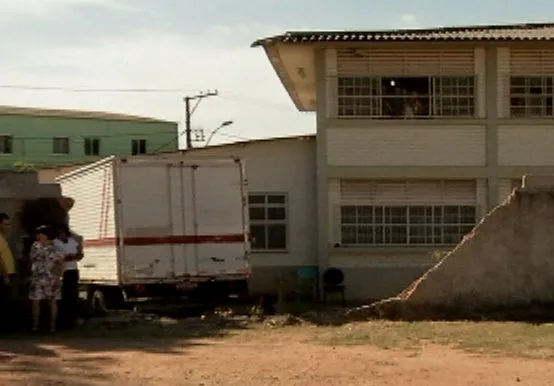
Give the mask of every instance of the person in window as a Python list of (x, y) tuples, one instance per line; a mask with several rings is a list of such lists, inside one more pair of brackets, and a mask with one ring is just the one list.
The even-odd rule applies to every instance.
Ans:
[(403, 116), (409, 118), (411, 118), (415, 116), (415, 110), (413, 104), (413, 100), (409, 98), (405, 98), (407, 99), (404, 99), (404, 109)]
[(424, 102), (424, 99), (422, 95), (420, 95), (416, 92), (412, 92), (411, 98), (412, 100), (412, 105), (413, 111), (415, 116), (424, 116), (428, 115), (428, 111), (426, 111), (427, 108)]
[(51, 232), (49, 228), (45, 226), (41, 226), (36, 229), (36, 240), (32, 246), (30, 252), (29, 259), (31, 266), (29, 297), (32, 303), (32, 331), (37, 331), (39, 327), (40, 311), (40, 301), (47, 300), (50, 306), (50, 331), (54, 332), (56, 328), (57, 310), (58, 310), (57, 303), (61, 298), (61, 287), (62, 283), (61, 278), (63, 274), (64, 264), (64, 258), (62, 254), (57, 251), (53, 244), (50, 236)]
[(65, 263), (63, 277), (61, 311), (60, 316), (63, 327), (71, 329), (75, 327), (77, 316), (77, 307), (79, 295), (79, 290), (78, 286), (79, 280), (79, 276), (78, 263), (83, 257), (78, 240), (71, 233), (67, 225), (58, 226), (57, 237), (54, 241), (54, 245), (58, 251), (63, 255)]

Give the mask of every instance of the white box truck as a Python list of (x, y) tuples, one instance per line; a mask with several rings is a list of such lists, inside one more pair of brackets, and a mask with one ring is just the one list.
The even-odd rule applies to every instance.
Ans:
[(74, 198), (75, 203), (69, 214), (70, 229), (83, 239), (84, 259), (79, 263), (81, 288), (86, 289), (88, 298), (94, 306), (101, 308), (117, 308), (127, 303), (187, 297), (198, 301), (219, 300), (230, 295), (247, 295), (247, 279), (251, 271), (248, 261), (249, 247), (246, 178), (242, 161), (238, 159), (208, 158), (191, 159), (184, 155), (125, 157), (112, 156), (55, 178), (64, 195)]

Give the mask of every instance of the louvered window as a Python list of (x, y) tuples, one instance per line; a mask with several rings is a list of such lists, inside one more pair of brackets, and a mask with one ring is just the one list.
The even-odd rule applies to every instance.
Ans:
[(336, 58), (329, 55), (327, 69), (329, 78), (328, 84), (337, 86), (328, 92), (331, 96), (336, 92), (336, 106), (331, 106), (338, 116), (344, 118), (349, 117), (383, 119), (402, 119), (454, 117), (474, 117), (476, 113), (475, 108), (476, 101), (475, 58), (474, 50), (428, 51), (413, 50), (409, 51), (344, 49), (336, 51)]
[(518, 76), (510, 78), (510, 116), (513, 117), (529, 118), (534, 117), (554, 117), (554, 106), (553, 77), (539, 76)]
[(444, 117), (475, 117), (475, 77), (438, 77), (339, 77), (337, 93), (338, 97), (338, 117), (348, 117), (390, 119), (426, 119)]
[(554, 50), (541, 50), (511, 49), (509, 59), (510, 66), (509, 89), (509, 96), (510, 116), (518, 118), (542, 118), (554, 116)]
[(370, 181), (354, 181), (342, 180), (341, 185), (341, 199), (339, 219), (340, 227), (340, 244), (344, 246), (383, 245), (448, 245), (457, 244), (475, 225), (477, 220), (476, 181), (392, 181), (388, 182)]

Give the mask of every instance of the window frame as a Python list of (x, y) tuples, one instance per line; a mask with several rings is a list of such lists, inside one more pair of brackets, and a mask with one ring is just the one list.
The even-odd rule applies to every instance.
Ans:
[[(443, 247), (457, 245), (477, 224), (479, 207), (475, 204), (451, 204), (429, 205), (421, 204), (393, 205), (387, 204), (383, 205), (373, 204), (341, 204), (339, 208), (339, 247)], [(400, 235), (405, 234), (405, 241), (392, 241), (394, 228), (404, 231)], [(355, 209), (356, 215), (355, 221), (345, 221), (346, 208)], [(365, 235), (360, 233), (360, 228), (371, 229), (372, 236), (361, 242), (359, 241)], [(457, 221), (448, 221), (447, 209), (451, 212), (454, 207), (457, 211)], [(365, 218), (358, 213), (365, 212), (367, 220), (368, 209), (371, 209), (371, 221), (360, 223), (359, 218)], [(417, 209), (423, 209), (423, 213), (419, 216), (421, 221), (414, 221), (411, 212)], [(472, 221), (465, 221), (464, 217), (470, 215), (463, 213), (464, 208), (472, 208)], [(345, 228), (355, 229), (355, 233), (349, 234), (354, 236), (355, 240), (349, 241), (345, 232)], [(418, 236), (411, 232), (418, 227), (424, 234)], [(411, 242), (411, 238), (417, 238), (422, 236), (424, 241), (416, 242)], [(449, 241), (448, 236), (456, 235), (458, 240)], [(377, 221), (377, 209), (380, 209), (381, 221)], [(457, 232), (446, 233), (450, 229), (457, 228)], [(392, 214), (387, 216), (387, 212), (394, 212), (396, 209), (396, 217)], [(439, 229), (440, 242), (435, 233)], [(385, 240), (388, 232), (390, 241)], [(381, 238), (376, 237), (380, 230)], [(437, 209), (441, 212), (438, 218)], [(431, 235), (427, 234), (431, 228)], [(366, 237), (370, 233), (365, 233)], [(377, 228), (381, 228), (378, 232)]]
[[(148, 142), (146, 138), (133, 138), (135, 139), (131, 139), (131, 155), (135, 156), (148, 154)], [(144, 142), (144, 152), (140, 152), (140, 144)], [(135, 152), (135, 143), (137, 143), (137, 152)]]
[[(509, 118), (522, 119), (546, 119), (554, 117), (554, 76), (542, 76), (526, 75), (524, 76), (510, 76), (508, 81), (509, 89), (507, 99)], [(516, 105), (514, 102), (515, 99), (520, 99), (524, 101), (523, 105)], [(541, 100), (541, 104), (533, 104), (529, 102), (534, 99)], [(541, 109), (541, 114), (533, 114), (532, 110), (537, 108)], [(542, 92), (538, 93), (531, 92), (535, 88), (540, 88)], [(520, 109), (524, 112), (521, 114), (517, 114), (514, 109)], [(515, 82), (518, 78), (521, 82), (518, 84)], [(518, 88), (520, 92), (515, 92)], [(539, 82), (532, 82), (534, 80)]]
[[(289, 228), (290, 224), (289, 209), (289, 198), (287, 193), (282, 191), (276, 192), (271, 192), (249, 191), (247, 198), (249, 225), (249, 231), (250, 237), (254, 237), (251, 230), (251, 226), (263, 226), (265, 235), (264, 246), (263, 248), (257, 248), (251, 241), (251, 249), (252, 253), (288, 253), (290, 248)], [(284, 230), (285, 244), (283, 248), (271, 248), (268, 246), (269, 242), (269, 225), (284, 225)], [(284, 219), (268, 219), (268, 208), (280, 208), (284, 209)], [(251, 212), (252, 208), (263, 208), (265, 219), (252, 219)], [(269, 200), (270, 196), (282, 197), (284, 201), (283, 203), (270, 203)], [(257, 197), (264, 197), (264, 203), (259, 203), (251, 202), (251, 197)]]
[[(465, 119), (473, 119), (477, 118), (477, 87), (476, 76), (436, 76), (432, 78), (433, 88), (431, 97), (433, 105), (431, 117), (436, 118)], [(450, 100), (457, 99), (458, 103), (457, 105), (454, 104), (447, 108), (451, 110), (457, 109), (459, 113), (464, 108), (468, 109), (467, 114), (447, 114), (443, 113), (439, 115), (436, 114), (437, 111), (446, 109), (443, 105), (445, 100)], [(457, 92), (445, 92), (444, 89), (457, 89)], [(471, 102), (464, 106), (459, 102), (465, 100)], [(461, 90), (466, 90), (467, 93), (461, 92)], [(468, 84), (463, 84), (465, 80)]]
[[(381, 120), (386, 119), (409, 120), (448, 119), (477, 119), (478, 98), (477, 85), (477, 75), (451, 76), (442, 75), (439, 76), (337, 76), (336, 95), (336, 116), (340, 119), (372, 119)], [(409, 96), (384, 95), (383, 90), (383, 81), (389, 79), (422, 79), (427, 77), (428, 83), (428, 95), (417, 95), (418, 98), (428, 99), (428, 114), (408, 116), (404, 115), (384, 115), (384, 99), (404, 98), (413, 98)], [(447, 99), (459, 101), (468, 100), (467, 106), (457, 105), (451, 105), (450, 111), (468, 109), (468, 113), (463, 115), (436, 114), (443, 109), (442, 104)], [(368, 114), (357, 113), (364, 108), (368, 110)], [(446, 88), (450, 88), (450, 93), (440, 93)], [(440, 85), (448, 80), (450, 85)], [(351, 101), (351, 106), (347, 105), (346, 101)], [(468, 90), (467, 94), (461, 91)], [(452, 90), (459, 90), (453, 93)]]
[[(54, 138), (53, 136), (52, 149), (52, 154), (62, 156), (71, 154), (70, 153), (70, 138), (65, 136), (55, 136)], [(63, 143), (66, 145), (67, 151), (61, 151), (61, 153), (57, 147), (60, 146), (58, 141), (64, 141)]]
[[(9, 134), (0, 134), (0, 156), (6, 156), (13, 155), (14, 153), (14, 140), (13, 135)], [(5, 145), (4, 141), (6, 140), (10, 141), (9, 142), (9, 151), (4, 151)]]
[[(87, 156), (100, 156), (101, 151), (100, 148), (100, 138), (96, 137), (85, 137), (83, 147), (84, 145), (84, 155)], [(95, 142), (97, 145), (97, 150), (96, 155), (94, 151), (94, 146)], [(91, 149), (93, 150), (89, 152), (88, 150), (92, 150)], [(89, 145), (91, 146), (86, 146)]]

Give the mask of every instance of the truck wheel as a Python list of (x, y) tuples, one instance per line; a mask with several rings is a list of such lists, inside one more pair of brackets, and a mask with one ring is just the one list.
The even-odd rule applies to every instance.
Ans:
[(102, 291), (98, 289), (95, 289), (91, 296), (90, 302), (93, 309), (105, 313), (109, 312), (108, 311), (106, 304), (104, 295)]

